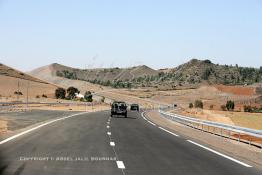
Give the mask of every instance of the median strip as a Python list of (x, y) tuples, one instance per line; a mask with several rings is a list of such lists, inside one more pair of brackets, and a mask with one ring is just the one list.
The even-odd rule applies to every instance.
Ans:
[(230, 160), (239, 164), (246, 167), (252, 167), (252, 166), (242, 162), (233, 158), (218, 152), (210, 148), (204, 146), (193, 141), (189, 140), (186, 140), (189, 142), (200, 147), (205, 149), (218, 155)]

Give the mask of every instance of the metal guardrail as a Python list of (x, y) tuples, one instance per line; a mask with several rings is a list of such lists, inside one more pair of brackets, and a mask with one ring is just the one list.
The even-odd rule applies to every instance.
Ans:
[[(258, 130), (247, 128), (230, 125), (209, 121), (193, 118), (180, 115), (168, 112), (166, 112), (160, 109), (159, 113), (166, 118), (194, 128), (213, 133), (221, 136), (231, 138), (229, 139), (234, 139), (234, 138), (239, 141), (240, 141), (257, 146), (261, 147), (262, 149), (262, 130)], [(245, 138), (241, 138), (241, 134), (242, 135), (252, 136), (251, 137), (246, 139)], [(233, 132), (234, 133), (238, 135), (238, 137), (232, 137)], [(256, 141), (256, 140), (252, 139), (252, 137), (257, 139), (261, 141), (261, 143)], [(218, 132), (214, 132), (214, 127), (215, 128), (219, 130)], [(223, 135), (223, 131), (227, 131), (227, 133)]]

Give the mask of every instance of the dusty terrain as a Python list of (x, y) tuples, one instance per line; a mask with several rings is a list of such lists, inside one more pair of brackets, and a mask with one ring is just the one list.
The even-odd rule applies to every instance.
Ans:
[[(22, 98), (26, 98), (28, 94), (29, 99), (30, 98), (35, 98), (36, 96), (40, 96), (45, 95), (45, 96), (53, 98), (55, 90), (58, 86), (52, 84), (36, 78), (24, 73), (9, 67), (2, 64), (0, 64), (0, 99), (2, 101), (6, 101), (19, 100)], [(16, 96), (15, 92), (21, 92), (21, 94)]]

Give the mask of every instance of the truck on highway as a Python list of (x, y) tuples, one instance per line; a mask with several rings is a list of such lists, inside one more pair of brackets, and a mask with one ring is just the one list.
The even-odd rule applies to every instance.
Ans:
[(115, 115), (122, 115), (126, 117), (127, 117), (127, 104), (124, 102), (120, 101), (116, 101), (112, 103), (111, 108), (111, 117), (113, 117)]

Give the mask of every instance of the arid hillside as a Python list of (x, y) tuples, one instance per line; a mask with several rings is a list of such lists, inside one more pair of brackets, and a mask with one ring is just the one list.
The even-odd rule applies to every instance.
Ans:
[(0, 96), (2, 101), (10, 101), (18, 99), (20, 100), (23, 99), (27, 96), (27, 91), (28, 93), (28, 97), (30, 98), (34, 98), (37, 96), (42, 97), (43, 95), (49, 97), (53, 98), (55, 90), (58, 86), (51, 84), (47, 82), (31, 76), (27, 74), (14, 69), (5, 65), (1, 64), (0, 65)]
[(30, 72), (30, 74), (37, 77), (45, 80), (54, 82), (54, 77), (60, 77), (69, 79), (74, 80), (80, 80), (87, 81), (91, 83), (103, 85), (103, 86), (122, 87), (131, 86), (131, 80), (140, 79), (144, 77), (153, 76), (154, 76), (158, 75), (158, 71), (150, 68), (144, 65), (140, 66), (133, 67), (127, 68), (117, 68), (119, 67), (112, 68), (108, 68), (86, 69), (78, 69), (65, 66), (60, 64), (55, 63), (50, 65), (38, 68)]

